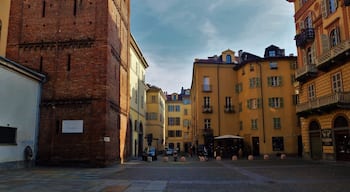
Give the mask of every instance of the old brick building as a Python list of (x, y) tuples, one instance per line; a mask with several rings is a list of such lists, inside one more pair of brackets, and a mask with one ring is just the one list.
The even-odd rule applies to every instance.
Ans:
[(11, 0), (8, 42), (6, 54), (8, 58), (47, 75), (48, 81), (44, 84), (43, 89), (40, 113), (40, 126), (37, 162), (44, 163), (82, 162), (98, 166), (105, 166), (117, 161), (123, 161), (125, 140), (127, 132), (127, 117), (129, 105), (128, 74), (129, 66), (129, 26), (130, 4), (129, 0), (67, 0), (63, 1), (53, 0)]

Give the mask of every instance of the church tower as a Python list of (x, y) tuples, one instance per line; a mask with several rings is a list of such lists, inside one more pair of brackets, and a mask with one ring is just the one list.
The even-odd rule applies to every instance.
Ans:
[(124, 149), (129, 109), (129, 92), (128, 88), (129, 76), (130, 0), (12, 0), (10, 9), (9, 30), (6, 57), (23, 65), (47, 75), (47, 81), (43, 86), (40, 114), (40, 126), (37, 158), (39, 163), (58, 164), (64, 163), (81, 162), (97, 166), (106, 166), (116, 162), (122, 162), (124, 158)]

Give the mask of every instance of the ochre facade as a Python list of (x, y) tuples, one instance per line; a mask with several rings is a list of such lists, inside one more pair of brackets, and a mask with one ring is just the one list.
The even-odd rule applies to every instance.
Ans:
[(295, 11), (295, 18), (296, 34), (295, 38), (298, 52), (298, 69), (296, 73), (296, 77), (299, 83), (296, 86), (296, 91), (299, 95), (299, 102), (296, 111), (300, 119), (302, 131), (304, 157), (312, 159), (337, 160), (350, 160), (350, 135), (349, 122), (350, 114), (349, 110), (350, 102), (350, 13), (350, 1), (344, 0), (310, 0), (306, 1), (298, 0), (288, 0), (294, 3)]
[[(192, 109), (192, 121), (194, 129), (194, 141), (197, 146), (204, 145), (212, 155), (218, 155), (218, 149), (221, 146), (214, 146), (215, 137), (227, 135), (239, 136), (243, 138), (244, 145), (239, 145), (245, 155), (253, 155), (257, 156), (265, 154), (274, 155), (284, 154), (297, 156), (301, 154), (300, 131), (295, 113), (294, 75), (294, 71), (296, 64), (296, 56), (284, 56), (284, 50), (275, 46), (271, 46), (266, 49), (264, 58), (240, 51), (237, 57), (232, 50), (226, 50), (219, 56), (214, 56), (207, 59), (196, 59), (193, 68), (193, 75), (191, 91)], [(231, 149), (236, 151), (229, 153), (232, 154), (238, 153), (237, 149)]]

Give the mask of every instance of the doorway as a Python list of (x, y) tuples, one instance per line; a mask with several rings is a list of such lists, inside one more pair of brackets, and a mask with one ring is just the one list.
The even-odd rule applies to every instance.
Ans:
[(253, 156), (259, 156), (260, 154), (259, 138), (260, 137), (252, 137), (252, 150)]

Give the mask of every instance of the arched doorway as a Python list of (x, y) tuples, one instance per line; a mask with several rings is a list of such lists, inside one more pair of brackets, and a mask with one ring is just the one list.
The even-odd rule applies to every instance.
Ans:
[(320, 160), (322, 157), (322, 144), (320, 134), (321, 127), (317, 121), (312, 121), (309, 125), (309, 132), (310, 144), (310, 148), (311, 158), (315, 160)]
[(335, 142), (336, 158), (337, 160), (350, 161), (350, 138), (348, 122), (347, 118), (343, 116), (339, 116), (335, 118), (333, 124), (335, 138)]

